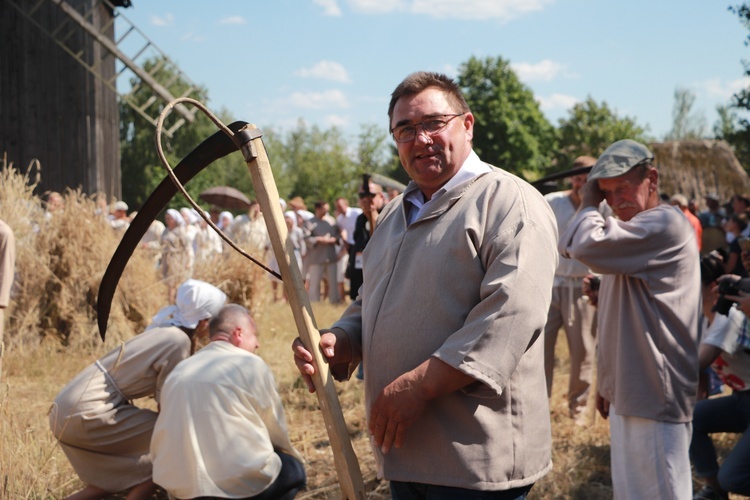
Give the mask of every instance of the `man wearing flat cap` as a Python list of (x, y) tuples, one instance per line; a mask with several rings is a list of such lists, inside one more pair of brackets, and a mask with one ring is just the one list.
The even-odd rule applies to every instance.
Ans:
[[(663, 498), (692, 499), (692, 481), (688, 452), (691, 435), (691, 423), (698, 379), (698, 309), (700, 301), (699, 255), (695, 236), (689, 222), (675, 207), (661, 203), (658, 192), (658, 173), (653, 164), (653, 154), (643, 145), (631, 140), (622, 140), (613, 144), (599, 157), (583, 189), (581, 208), (559, 241), (562, 255), (580, 260), (602, 276), (599, 298), (598, 330), (599, 334), (597, 410), (610, 421), (612, 477), (615, 499)], [(604, 198), (616, 216), (603, 218), (596, 209)]]
[(111, 219), (110, 224), (114, 229), (122, 231), (126, 230), (129, 226), (128, 213), (129, 206), (123, 201), (117, 201), (113, 207), (113, 214)]

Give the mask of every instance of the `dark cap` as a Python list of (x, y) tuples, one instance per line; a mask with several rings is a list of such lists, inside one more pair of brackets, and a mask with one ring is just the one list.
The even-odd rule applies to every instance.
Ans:
[(720, 201), (720, 199), (717, 193), (713, 192), (709, 192), (703, 197), (706, 199), (718, 202)]
[(633, 140), (626, 139), (618, 141), (609, 146), (599, 157), (591, 172), (588, 176), (588, 180), (612, 178), (617, 177), (626, 173), (636, 166), (651, 162), (655, 158), (652, 152), (645, 146)]

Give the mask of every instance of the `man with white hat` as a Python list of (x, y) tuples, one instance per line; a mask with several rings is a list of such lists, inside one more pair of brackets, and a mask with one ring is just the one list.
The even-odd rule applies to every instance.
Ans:
[(130, 401), (145, 397), (153, 397), (159, 404), (161, 388), (167, 376), (177, 364), (192, 353), (195, 339), (206, 336), (209, 320), (221, 310), (227, 297), (221, 290), (207, 283), (189, 279), (178, 288), (176, 303), (160, 310), (144, 333), (133, 337), (86, 368), (64, 387), (56, 397), (49, 414), (51, 430), (80, 478), (87, 486), (71, 498), (103, 498), (120, 491), (131, 489), (127, 499), (149, 498), (156, 488), (151, 480), (152, 470), (149, 447), (157, 413), (134, 405)]
[(125, 231), (129, 227), (130, 223), (128, 216), (128, 210), (129, 208), (126, 202), (122, 201), (117, 201), (113, 207), (113, 213), (112, 218), (110, 221), (111, 226), (115, 229)]
[[(581, 209), (559, 241), (562, 256), (578, 259), (602, 276), (599, 296), (598, 330), (599, 334), (597, 410), (610, 421), (612, 477), (615, 499), (665, 498), (687, 499), (692, 497), (692, 480), (688, 452), (691, 435), (691, 424), (698, 380), (698, 314), (701, 286), (697, 243), (691, 224), (675, 207), (661, 203), (658, 192), (658, 173), (653, 164), (654, 156), (644, 145), (631, 140), (622, 140), (613, 144), (598, 158), (583, 189)], [(596, 209), (605, 198), (616, 217), (603, 218)]]

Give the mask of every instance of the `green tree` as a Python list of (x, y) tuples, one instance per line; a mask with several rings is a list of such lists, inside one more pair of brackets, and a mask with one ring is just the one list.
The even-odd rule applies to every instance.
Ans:
[(409, 178), (400, 163), (395, 145), (390, 139), (389, 133), (384, 129), (374, 124), (363, 124), (360, 129), (355, 160), (356, 169), (359, 176), (363, 174), (380, 174), (398, 181), (404, 184), (408, 183)]
[[(724, 117), (719, 118), (723, 121), (722, 126), (721, 137), (717, 137), (725, 140), (734, 148), (736, 156), (746, 170), (750, 167), (750, 121), (745, 117), (737, 113), (750, 111), (750, 88), (744, 88), (734, 95)], [(736, 14), (743, 25), (750, 31), (750, 5), (743, 3), (735, 6), (730, 6), (729, 10)], [(750, 62), (743, 60), (744, 75), (750, 76)], [(745, 46), (750, 45), (750, 33), (744, 41)]]
[(646, 129), (638, 125), (633, 118), (627, 117), (620, 118), (615, 111), (611, 110), (606, 102), (597, 103), (590, 95), (585, 101), (577, 103), (569, 110), (568, 116), (559, 120), (558, 134), (559, 140), (559, 150), (556, 162), (556, 170), (565, 170), (571, 168), (573, 160), (577, 157), (583, 155), (598, 157), (601, 152), (614, 142), (623, 139), (631, 139), (641, 142), (649, 142), (646, 133)]
[(736, 131), (738, 120), (738, 116), (736, 111), (731, 105), (720, 105), (715, 108), (719, 117), (712, 128), (716, 139), (728, 140)]
[(319, 199), (331, 202), (340, 196), (349, 197), (357, 188), (357, 168), (347, 148), (347, 142), (339, 129), (334, 127), (324, 131), (316, 126), (309, 127), (304, 121), (300, 120), (295, 128), (285, 134), (274, 147), (274, 156), (278, 158), (279, 177), (289, 177), (289, 183), (284, 192), (287, 197), (302, 196), (309, 205)]
[(531, 90), (520, 81), (508, 62), (500, 57), (481, 59), (473, 57), (460, 66), (457, 80), (475, 117), (473, 147), (483, 160), (503, 169), (532, 178), (537, 176), (550, 166), (556, 145), (555, 130), (543, 114)]
[(674, 93), (674, 101), (672, 115), (673, 119), (672, 128), (665, 136), (665, 141), (676, 141), (702, 139), (706, 134), (706, 124), (705, 117), (701, 114), (697, 114), (693, 112), (693, 108), (696, 97), (694, 93), (687, 89), (678, 87)]
[[(168, 174), (159, 160), (155, 145), (155, 127), (129, 105), (120, 103), (121, 169), (124, 200), (134, 208), (139, 207)], [(188, 192), (197, 202), (199, 192), (211, 186), (230, 184), (251, 195), (251, 181), (241, 153), (237, 152), (217, 161), (185, 185)], [(199, 110), (193, 123), (186, 123), (175, 132), (172, 138), (162, 135), (162, 145), (172, 168), (201, 142), (217, 131), (216, 126)], [(174, 95), (183, 95), (188, 89), (185, 83), (173, 77), (174, 73), (169, 64), (162, 64), (158, 59), (143, 64), (147, 72), (159, 67), (153, 74), (157, 81), (174, 81), (167, 89)], [(154, 94), (147, 85), (134, 78), (130, 82), (133, 89), (132, 98), (136, 104), (145, 105)], [(204, 103), (208, 103), (208, 93), (204, 88), (200, 88), (190, 96)], [(165, 120), (164, 128), (169, 129), (180, 117), (173, 111)], [(179, 193), (170, 203), (171, 207), (185, 206), (187, 202)], [(234, 121), (225, 109), (216, 114), (226, 123)], [(166, 105), (158, 99), (150, 106), (157, 107), (159, 113)]]

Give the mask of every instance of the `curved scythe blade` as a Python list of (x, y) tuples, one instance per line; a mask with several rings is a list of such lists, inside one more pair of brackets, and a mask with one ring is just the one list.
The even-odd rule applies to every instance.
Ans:
[(569, 170), (554, 173), (544, 177), (530, 183), (535, 187), (540, 188), (543, 184), (547, 182), (554, 181), (582, 174), (588, 174), (592, 170), (593, 166), (585, 166), (583, 167), (579, 167), (573, 168)]
[[(168, 175), (158, 186), (143, 205), (127, 230), (113, 255), (101, 282), (97, 300), (98, 323), (100, 336), (104, 341), (113, 296), (122, 273), (138, 244), (152, 223), (176, 193), (177, 189)], [(222, 131), (218, 131), (202, 142), (192, 151), (172, 170), (183, 185), (216, 160), (238, 150), (231, 138)], [(227, 126), (235, 133), (248, 124), (243, 121), (237, 121)]]

